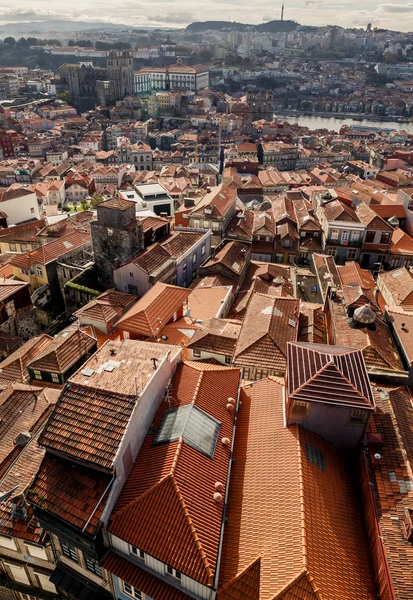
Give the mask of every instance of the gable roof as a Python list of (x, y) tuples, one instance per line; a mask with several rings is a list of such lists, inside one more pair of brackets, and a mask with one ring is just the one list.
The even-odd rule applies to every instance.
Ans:
[(77, 317), (81, 316), (84, 321), (88, 319), (94, 321), (101, 322), (107, 324), (112, 321), (113, 325), (119, 317), (123, 315), (125, 311), (135, 303), (138, 298), (134, 295), (114, 290), (108, 290), (90, 302), (74, 313)]
[(142, 335), (149, 337), (157, 336), (162, 328), (182, 306), (190, 294), (192, 290), (157, 282), (117, 323), (118, 327)]
[(27, 365), (40, 353), (42, 352), (45, 347), (49, 345), (53, 338), (45, 334), (41, 334), (32, 338), (26, 342), (19, 348), (0, 363), (0, 378), (3, 379), (18, 382), (24, 382), (29, 379), (29, 375), (26, 369)]
[(363, 408), (375, 408), (374, 400), (362, 352), (358, 349), (346, 348), (335, 346), (299, 342), (287, 344), (288, 394), (289, 399), (356, 406)]
[(221, 185), (214, 188), (209, 192), (206, 195), (197, 205), (190, 214), (191, 216), (206, 216), (218, 218), (225, 216), (230, 207), (236, 202), (237, 194), (237, 189), (225, 185)]
[(282, 369), (285, 365), (287, 350), (287, 342), (296, 340), (298, 336), (298, 330), (300, 299), (281, 298), (258, 293), (254, 293), (249, 302), (236, 346), (233, 359), (235, 363), (244, 366), (252, 366)]
[(188, 362), (180, 365), (172, 381), (171, 394), (173, 399), (172, 410), (196, 409), (219, 424), (219, 434), (212, 455), (208, 455), (186, 442), (185, 435), (162, 443), (157, 442), (157, 434), (161, 431), (165, 416), (171, 412), (168, 403), (162, 403), (154, 420), (154, 430), (149, 431), (112, 515), (108, 531), (204, 585), (213, 585), (220, 542), (224, 503), (214, 501), (215, 485), (217, 481), (226, 486), (230, 460), (228, 449), (220, 441), (223, 436), (232, 440), (234, 423), (234, 411), (228, 411), (226, 407), (229, 397), (237, 398), (240, 379), (240, 370), (203, 363)]
[(44, 371), (64, 374), (71, 367), (78, 362), (80, 358), (88, 354), (96, 343), (96, 339), (84, 330), (74, 327), (70, 327), (63, 330), (51, 340), (49, 344), (31, 361), (28, 363), (27, 367), (34, 370)]
[(91, 242), (91, 237), (89, 232), (82, 230), (78, 230), (70, 233), (44, 245), (32, 251), (23, 254), (19, 254), (14, 257), (10, 264), (13, 266), (27, 269), (36, 264), (46, 265), (56, 260), (61, 256), (86, 244)]

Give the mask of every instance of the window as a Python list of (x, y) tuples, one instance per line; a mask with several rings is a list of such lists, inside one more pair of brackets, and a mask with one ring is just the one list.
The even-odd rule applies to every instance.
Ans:
[(46, 575), (42, 573), (36, 572), (35, 574), (39, 582), (41, 588), (44, 590), (51, 592), (56, 593), (56, 588), (54, 584), (50, 581), (49, 575)]
[(4, 561), (4, 564), (9, 572), (10, 578), (14, 581), (28, 585), (30, 585), (30, 581), (24, 567)]
[(76, 548), (67, 542), (61, 541), (60, 543), (61, 545), (62, 553), (68, 558), (77, 563), (79, 562), (77, 554)]
[(213, 231), (219, 231), (220, 227), (220, 223), (218, 222), (214, 222), (213, 221), (212, 226)]
[(9, 244), (10, 250), (11, 252), (15, 252), (16, 250), (16, 244), (12, 243)]
[(1, 535), (0, 538), (0, 547), (1, 547), (17, 551), (17, 548), (13, 538), (11, 537)]
[(381, 236), (380, 244), (389, 244), (391, 238), (391, 234), (388, 232), (383, 232)]
[(198, 349), (194, 349), (193, 351), (193, 355), (196, 357), (201, 357), (201, 351)]
[(225, 362), (226, 364), (230, 364), (231, 362), (231, 357), (230, 355), (226, 355), (225, 358)]
[(307, 237), (306, 236), (306, 232), (305, 231), (301, 231), (300, 233), (300, 237), (303, 238)]
[(131, 553), (142, 560), (146, 559), (145, 558), (145, 552), (140, 549), (134, 546), (131, 546)]
[(39, 370), (35, 370), (33, 371), (35, 379), (42, 380), (42, 375), (40, 371)]
[(206, 245), (204, 245), (206, 244), (202, 245), (201, 251), (201, 255), (204, 256), (206, 251)]
[(180, 582), (181, 578), (181, 572), (168, 565), (166, 568), (166, 574), (179, 580)]
[(347, 254), (347, 258), (350, 259), (356, 259), (357, 255), (357, 249), (351, 248), (349, 248)]
[(349, 238), (349, 232), (348, 230), (344, 230), (342, 231), (341, 240), (343, 241), (347, 241)]
[(144, 600), (145, 596), (142, 592), (138, 590), (131, 585), (123, 581), (123, 591), (129, 596), (138, 600)]
[(308, 461), (313, 463), (317, 465), (322, 471), (326, 471), (324, 456), (324, 452), (321, 451), (311, 444), (306, 443), (306, 457)]
[(52, 381), (52, 382), (56, 383), (60, 383), (59, 375), (56, 373), (51, 373)]
[(288, 238), (286, 239), (281, 242), (283, 247), (287, 247), (287, 248), (292, 246), (292, 242), (290, 238), (289, 240)]
[(42, 267), (37, 266), (36, 269), (36, 275), (40, 277), (43, 277), (43, 271)]
[(365, 410), (357, 409), (352, 409), (351, 412), (350, 416), (349, 423), (355, 425), (363, 425), (366, 423), (367, 419), (367, 413)]
[(319, 237), (319, 233), (320, 232), (316, 231), (314, 232), (313, 233), (313, 238), (317, 238)]
[(277, 253), (275, 256), (275, 262), (280, 263), (284, 262), (283, 261), (283, 254), (281, 253)]
[(294, 264), (296, 259), (296, 255), (294, 254), (289, 254), (288, 259), (288, 260), (290, 264)]
[(330, 257), (331, 256), (335, 257), (337, 253), (337, 249), (335, 248), (329, 248), (327, 249), (327, 253)]
[(36, 209), (32, 208), (30, 210), (32, 215), (35, 211), (35, 210)]
[(376, 232), (374, 231), (368, 231), (366, 232), (365, 241), (367, 243), (374, 243), (375, 237)]
[(28, 594), (20, 593), (19, 592), (21, 600), (39, 600), (34, 596), (32, 596)]
[(249, 380), (250, 376), (250, 370), (245, 368), (244, 367), (243, 374), (243, 378), (247, 380)]
[(197, 255), (195, 254), (193, 254), (192, 259), (192, 263), (195, 264), (197, 260)]
[(26, 543), (27, 550), (30, 556), (43, 559), (44, 560), (48, 560), (48, 557), (45, 548), (32, 544)]
[(113, 235), (113, 229), (109, 228), (107, 228), (107, 235), (108, 237), (112, 237)]
[(186, 273), (187, 271), (187, 263), (185, 263), (187, 262), (183, 263), (183, 272)]
[(310, 405), (308, 402), (300, 401), (295, 400), (292, 404), (292, 407), (290, 413), (290, 417), (294, 419), (299, 419), (307, 417), (309, 413)]
[(93, 573), (99, 577), (102, 577), (102, 569), (98, 563), (97, 561), (90, 557), (86, 556), (85, 557), (85, 561), (87, 570)]
[(331, 239), (338, 239), (339, 235), (339, 230), (337, 229), (332, 229), (331, 235)]

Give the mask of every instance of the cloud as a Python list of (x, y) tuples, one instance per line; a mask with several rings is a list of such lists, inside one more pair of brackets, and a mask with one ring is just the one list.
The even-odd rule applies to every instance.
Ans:
[(0, 21), (15, 22), (26, 21), (41, 21), (59, 18), (62, 16), (58, 13), (50, 11), (45, 11), (41, 10), (37, 11), (28, 9), (18, 9), (16, 10), (8, 10), (0, 13)]
[(188, 24), (196, 20), (196, 18), (193, 14), (186, 12), (180, 12), (175, 13), (169, 13), (162, 15), (150, 16), (149, 20), (156, 23), (171, 24)]
[(402, 13), (413, 12), (413, 3), (409, 3), (407, 4), (384, 4), (378, 5), (378, 9), (381, 11), (389, 13)]

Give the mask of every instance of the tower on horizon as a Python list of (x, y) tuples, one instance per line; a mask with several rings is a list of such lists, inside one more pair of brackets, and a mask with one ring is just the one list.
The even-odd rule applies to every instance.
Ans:
[(283, 1), (281, 12), (281, 21), (283, 21), (284, 13), (284, 3)]

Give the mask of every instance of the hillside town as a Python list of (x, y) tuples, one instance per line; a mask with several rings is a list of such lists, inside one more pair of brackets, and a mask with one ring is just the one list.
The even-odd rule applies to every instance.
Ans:
[[(0, 600), (413, 600), (413, 167), (413, 99), (412, 34), (359, 29), (291, 27), (282, 17), (280, 31), (230, 30), (196, 23), (153, 46), (132, 47), (126, 33), (120, 49), (115, 35), (83, 45), (61, 39), (25, 42), (61, 62), (56, 71), (22, 65), (0, 65)], [(285, 112), (363, 113), (369, 124), (343, 121), (338, 128), (308, 127)], [(348, 48), (350, 43), (379, 61), (371, 70), (359, 56), (301, 60), (296, 50)], [(200, 41), (190, 61), (182, 48), (201, 29)], [(246, 60), (258, 56), (255, 76), (245, 77)], [(243, 65), (226, 71), (225, 58), (237, 54)], [(279, 87), (270, 82), (286, 70), (291, 73)], [(267, 55), (279, 52), (279, 64), (268, 67)], [(224, 61), (219, 69), (210, 62), (214, 57)]]

